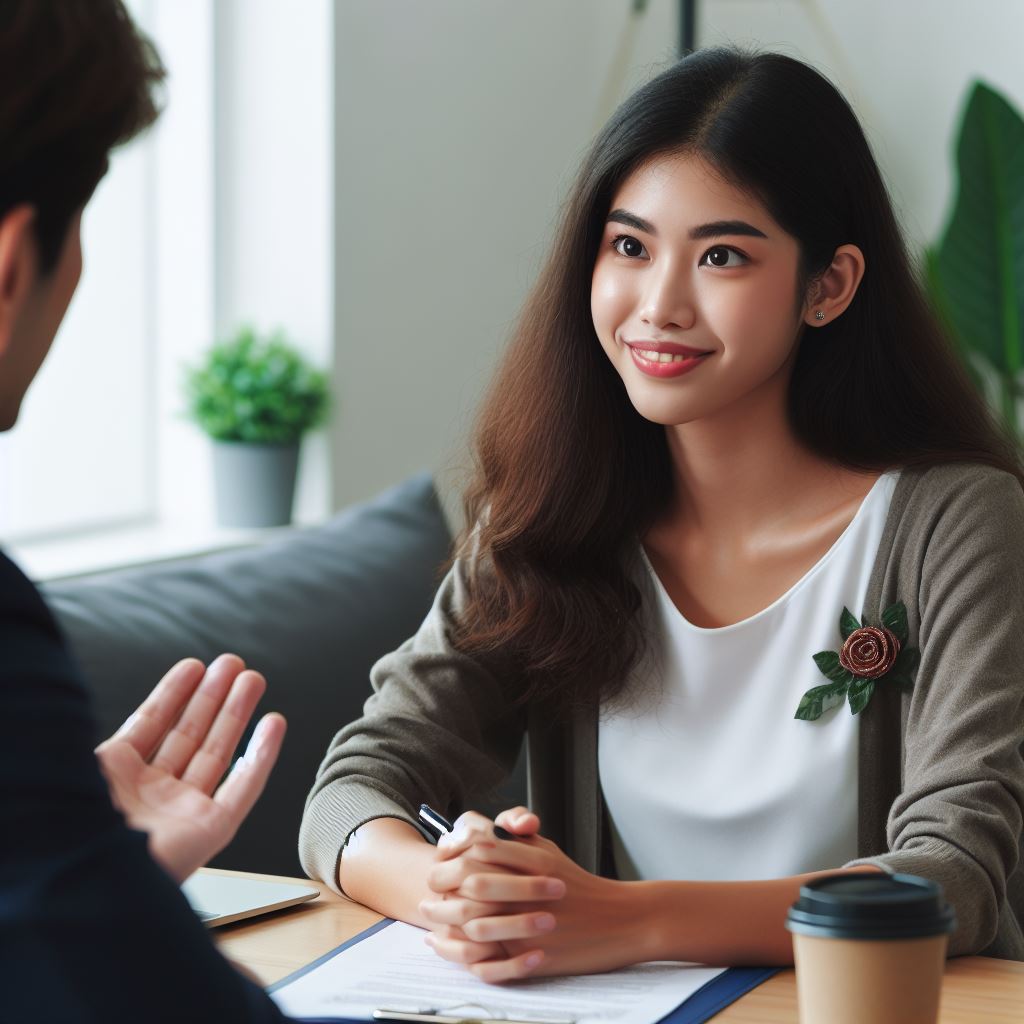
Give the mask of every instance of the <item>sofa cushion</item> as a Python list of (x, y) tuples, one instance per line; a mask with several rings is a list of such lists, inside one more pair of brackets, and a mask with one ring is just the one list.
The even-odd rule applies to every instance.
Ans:
[(303, 805), (318, 766), (336, 730), (359, 715), (370, 690), (368, 672), (375, 660), (416, 631), (430, 606), (452, 539), (429, 474), (420, 474), (317, 527), (296, 529), (258, 546), (50, 584), (44, 591), (92, 688), (101, 737), (114, 732), (173, 662), (190, 655), (208, 662), (223, 651), (233, 651), (267, 676), (268, 688), (257, 714), (279, 709), (290, 724), (280, 759), (261, 799), (230, 846), (214, 861), (217, 866), (290, 875), (302, 874), (295, 848)]

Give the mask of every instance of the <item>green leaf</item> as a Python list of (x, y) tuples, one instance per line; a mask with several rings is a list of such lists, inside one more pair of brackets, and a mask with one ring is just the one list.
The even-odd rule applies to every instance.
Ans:
[(866, 707), (873, 694), (875, 686), (875, 680), (856, 677), (848, 692), (851, 714), (858, 714)]
[(278, 332), (266, 339), (260, 339), (250, 327), (241, 327), (230, 340), (212, 347), (198, 366), (186, 368), (185, 384), (189, 415), (209, 435), (218, 440), (284, 444), (296, 441), (307, 431), (325, 420), (329, 404), (329, 389), (326, 375), (310, 366), (299, 352), (286, 342), (282, 333)]
[(813, 659), (821, 672), (829, 679), (835, 681), (841, 681), (848, 674), (846, 669), (843, 668), (839, 660), (839, 653), (832, 651), (824, 651), (813, 654)]
[(889, 678), (892, 674), (897, 674), (909, 677), (917, 668), (920, 662), (920, 651), (916, 648), (907, 647), (901, 650), (894, 663), (892, 668), (885, 678)]
[(908, 634), (907, 615), (905, 605), (901, 602), (897, 602), (884, 610), (882, 617), (882, 625), (894, 633), (901, 645), (906, 642)]
[(975, 82), (963, 115), (957, 144), (958, 188), (955, 203), (943, 236), (933, 256), (930, 271), (942, 300), (942, 313), (952, 325), (958, 348), (980, 353), (997, 369), (1005, 385), (998, 410), (1010, 427), (1017, 430), (1015, 386), (1024, 362), (1024, 204), (1024, 119), (1001, 94), (980, 82)]
[(893, 685), (902, 690), (908, 692), (913, 689), (914, 683), (910, 677), (894, 671), (890, 671), (882, 680), (888, 685)]
[(840, 619), (839, 628), (844, 641), (856, 630), (860, 628), (860, 624), (854, 615), (844, 606)]
[(816, 720), (826, 711), (842, 703), (847, 693), (848, 684), (845, 680), (840, 682), (835, 682), (811, 688), (802, 697), (794, 717), (801, 720)]

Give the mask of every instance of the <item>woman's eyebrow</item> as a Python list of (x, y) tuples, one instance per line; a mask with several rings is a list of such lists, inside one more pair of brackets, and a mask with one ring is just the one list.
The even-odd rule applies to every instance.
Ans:
[[(764, 232), (747, 222), (739, 220), (721, 220), (704, 224), (690, 229), (689, 237), (694, 240), (704, 239), (727, 235), (738, 235), (764, 238), (768, 237)], [(623, 209), (615, 209), (607, 216), (607, 222), (617, 222), (643, 231), (656, 237), (658, 233), (652, 224), (640, 217)]]

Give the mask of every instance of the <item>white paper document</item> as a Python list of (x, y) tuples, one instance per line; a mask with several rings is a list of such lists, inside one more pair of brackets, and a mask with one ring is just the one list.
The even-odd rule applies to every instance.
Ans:
[(655, 1024), (725, 969), (670, 962), (646, 963), (604, 974), (547, 979), (531, 979), (498, 986), (481, 982), (463, 967), (443, 960), (424, 943), (425, 931), (397, 921), (346, 949), (299, 978), (273, 992), (272, 997), (285, 1014), (296, 1017), (337, 1017), (370, 1018), (375, 1009), (439, 1013), (459, 1016), (538, 1021), (561, 1019), (606, 1024)]

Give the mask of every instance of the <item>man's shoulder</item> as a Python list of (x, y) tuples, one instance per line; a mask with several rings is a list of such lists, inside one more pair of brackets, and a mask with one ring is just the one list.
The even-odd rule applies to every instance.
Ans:
[(49, 626), (53, 626), (53, 619), (39, 591), (20, 568), (4, 551), (0, 548), (0, 617), (32, 615), (40, 618)]

